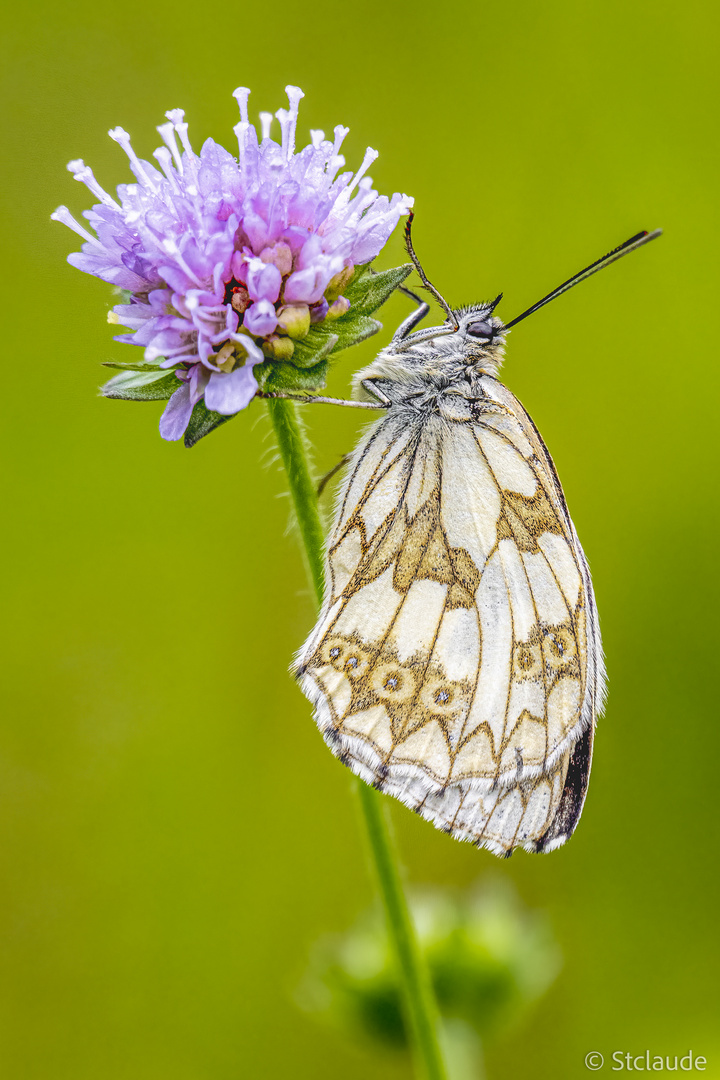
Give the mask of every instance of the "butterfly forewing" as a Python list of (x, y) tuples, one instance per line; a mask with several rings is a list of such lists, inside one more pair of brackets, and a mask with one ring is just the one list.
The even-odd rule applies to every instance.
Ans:
[(481, 402), (450, 392), (432, 415), (390, 412), (369, 431), (350, 462), (327, 552), (327, 591), (318, 624), (298, 658), (298, 673), (328, 744), (354, 771), (457, 837), (505, 855), (518, 845), (534, 851), (560, 845), (574, 829), (584, 797), (598, 689), (594, 661), (599, 645), (589, 574), (550, 457), (523, 407), (495, 378), (484, 377)]

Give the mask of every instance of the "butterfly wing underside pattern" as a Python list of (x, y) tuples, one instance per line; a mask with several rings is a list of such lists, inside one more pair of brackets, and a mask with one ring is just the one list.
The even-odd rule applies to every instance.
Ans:
[(297, 659), (297, 676), (316, 710), (316, 720), (333, 752), (367, 782), (396, 797), (444, 831), (504, 856), (518, 846), (534, 851), (556, 848), (571, 834), (582, 810), (591, 758), (593, 728), (602, 693), (602, 662), (597, 618), (588, 569), (548, 452), (521, 404), (495, 379), (486, 377), (481, 402), (447, 394), (436, 414), (419, 416), (407, 410), (392, 410), (371, 428), (353, 455), (340, 495), (326, 560), (326, 593), (318, 623)]

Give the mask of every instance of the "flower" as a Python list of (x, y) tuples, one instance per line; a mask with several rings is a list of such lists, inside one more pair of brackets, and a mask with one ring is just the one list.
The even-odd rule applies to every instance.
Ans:
[(273, 115), (261, 112), (261, 140), (248, 118), (248, 89), (235, 90), (242, 120), (234, 127), (239, 147), (238, 160), (209, 138), (197, 155), (189, 142), (183, 110), (170, 110), (158, 131), (165, 143), (153, 153), (160, 168), (138, 158), (125, 131), (117, 127), (108, 133), (125, 150), (137, 182), (117, 187), (117, 201), (101, 187), (82, 160), (70, 162), (67, 169), (101, 201), (83, 214), (95, 231), (93, 236), (61, 205), (52, 216), (75, 230), (86, 242), (67, 261), (129, 293), (129, 302), (114, 307), (108, 319), (130, 330), (115, 339), (144, 347), (145, 364), (173, 370), (182, 384), (172, 395), (159, 424), (162, 437), (172, 440), (182, 437), (197, 402), (226, 417), (246, 408), (259, 387), (253, 368), (268, 357), (291, 359), (296, 340), (327, 317), (336, 318), (350, 306), (340, 293), (356, 267), (375, 258), (414, 201), (405, 195), (379, 196), (366, 172), (378, 153), (369, 148), (357, 173), (339, 172), (345, 162), (339, 151), (349, 129), (337, 126), (331, 143), (321, 131), (311, 131), (311, 143), (298, 152), (295, 147), (298, 106), (303, 91), (288, 86), (289, 109), (276, 112), (281, 131), (280, 144), (270, 137)]
[[(417, 891), (408, 896), (417, 933), (418, 945), (439, 1006), (449, 1059), (463, 1057), (467, 1063), (462, 1076), (483, 1076), (480, 1064), (481, 1049), (520, 1022), (530, 1006), (547, 991), (558, 973), (563, 960), (545, 912), (526, 908), (508, 881), (491, 881), (463, 892), (447, 888)], [(379, 1046), (407, 1046), (411, 1035), (405, 1024), (401, 986), (385, 922), (379, 910), (369, 910), (342, 935), (325, 936), (315, 943), (307, 972), (296, 996), (301, 1007), (335, 1024), (366, 1044), (372, 1039)]]

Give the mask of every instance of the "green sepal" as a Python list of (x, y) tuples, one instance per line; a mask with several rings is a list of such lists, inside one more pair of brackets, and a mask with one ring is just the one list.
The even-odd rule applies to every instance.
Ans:
[(255, 375), (262, 390), (267, 391), (290, 390), (313, 391), (325, 388), (329, 364), (327, 360), (323, 360), (311, 367), (299, 368), (290, 362), (272, 362), (261, 367), (267, 368), (266, 372), (260, 372), (260, 365), (256, 366), (254, 370)]
[(382, 323), (351, 308), (348, 313), (337, 320), (333, 320), (332, 325), (338, 338), (337, 343), (334, 348), (334, 352), (338, 352), (368, 338), (382, 329)]
[(305, 338), (295, 342), (292, 364), (298, 368), (311, 368), (331, 354), (336, 348), (339, 338), (338, 334), (334, 331), (335, 323), (331, 324), (320, 323), (313, 326)]
[(291, 365), (305, 369), (315, 367), (320, 361), (377, 333), (383, 327), (380, 322), (369, 317), (411, 273), (413, 268), (410, 263), (380, 272), (373, 271), (369, 265), (359, 267), (342, 293), (351, 304), (349, 311), (338, 319), (328, 320), (312, 325), (306, 337), (296, 342)]
[(156, 370), (140, 371), (133, 370), (123, 371), (112, 378), (100, 388), (101, 394), (107, 398), (116, 399), (141, 401), (168, 400), (182, 385), (173, 371)]
[(361, 268), (361, 272), (353, 276), (343, 294), (352, 304), (348, 317), (353, 311), (361, 315), (370, 315), (380, 307), (397, 287), (409, 276), (413, 269), (412, 264), (404, 264), (398, 267), (378, 272), (373, 271), (369, 265)]
[[(293, 365), (305, 367), (312, 366), (316, 363), (377, 333), (383, 327), (380, 322), (351, 308), (343, 317), (318, 324), (302, 342), (296, 342), (293, 358)], [(312, 347), (311, 362), (305, 361), (304, 350), (312, 335)], [(304, 362), (298, 364), (298, 355)]]
[(162, 371), (166, 372), (175, 370), (176, 369), (160, 368), (158, 363), (141, 362), (137, 363), (131, 363), (111, 361), (101, 362), (102, 366), (120, 370), (141, 372)]
[(184, 444), (186, 448), (192, 448), (197, 442), (219, 426), (233, 418), (236, 414), (224, 415), (207, 409), (202, 399), (195, 404), (184, 438)]

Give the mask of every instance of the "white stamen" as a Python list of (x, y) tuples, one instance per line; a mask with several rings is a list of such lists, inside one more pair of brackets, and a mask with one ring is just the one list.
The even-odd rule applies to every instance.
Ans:
[(333, 156), (337, 156), (340, 148), (345, 138), (349, 132), (349, 128), (339, 125), (334, 128), (335, 139), (332, 152)]
[[(325, 184), (326, 190), (332, 189), (336, 182), (337, 173), (345, 164), (345, 159), (343, 155), (338, 155), (329, 159), (325, 166)], [(352, 174), (349, 173), (341, 175), (347, 176), (349, 181)]]
[(85, 165), (82, 159), (76, 159), (67, 164), (67, 168), (79, 182), (83, 182), (100, 200), (103, 204), (117, 210), (121, 209), (120, 205), (101, 187), (95, 178), (91, 169)]
[(173, 156), (177, 170), (182, 176), (183, 170), (182, 159), (177, 144), (177, 140), (175, 136), (175, 129), (172, 123), (157, 126), (157, 131), (161, 136), (166, 145), (170, 150)]
[(241, 172), (245, 174), (246, 168), (246, 135), (251, 126), (250, 122), (240, 121), (233, 129), (238, 141), (239, 153), (239, 160)]
[(248, 113), (248, 100), (251, 91), (247, 88), (243, 87), (238, 87), (233, 93), (239, 107), (241, 115), (241, 120), (246, 123), (249, 122)]
[(188, 157), (194, 161), (195, 155), (194, 151), (191, 145), (187, 134), (188, 128), (188, 123), (183, 123), (181, 124), (176, 124), (175, 129), (177, 132), (184, 150), (187, 153)]
[(339, 198), (349, 198), (350, 194), (359, 183), (365, 173), (370, 166), (379, 156), (379, 152), (369, 147), (366, 151), (363, 161), (354, 178)]
[(123, 148), (130, 160), (133, 170), (141, 183), (148, 188), (156, 195), (158, 190), (153, 180), (145, 170), (140, 160), (132, 148), (129, 135), (121, 126), (108, 131), (109, 136)]
[(52, 220), (58, 221), (69, 227), (84, 239), (104, 252), (105, 250), (101, 242), (76, 221), (66, 206), (59, 206), (50, 216)]
[(290, 85), (285, 88), (288, 98), (290, 106), (289, 115), (289, 135), (287, 156), (288, 160), (294, 155), (295, 149), (295, 140), (299, 102), (305, 96), (303, 91), (297, 87)]
[(259, 117), (261, 124), (261, 135), (263, 140), (271, 138), (270, 137), (272, 122), (274, 118), (272, 113), (266, 112), (260, 112)]
[(323, 130), (315, 129), (317, 130), (311, 129), (310, 133), (312, 145), (314, 149), (319, 149), (321, 145), (325, 140), (325, 134)]
[(281, 145), (283, 156), (288, 160), (288, 149), (290, 138), (290, 125), (291, 121), (290, 114), (286, 109), (280, 109), (274, 114), (280, 123), (281, 129)]
[(180, 109), (174, 109), (166, 112), (165, 114), (167, 118), (173, 125), (181, 141), (183, 148), (189, 156), (190, 159), (194, 159), (195, 155), (187, 136), (188, 125), (184, 120), (184, 110)]
[(176, 180), (174, 171), (172, 167), (172, 157), (168, 147), (159, 147), (152, 154), (160, 164), (168, 180), (177, 194), (180, 190)]

